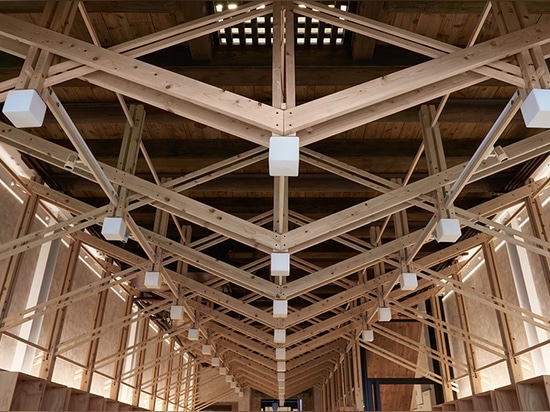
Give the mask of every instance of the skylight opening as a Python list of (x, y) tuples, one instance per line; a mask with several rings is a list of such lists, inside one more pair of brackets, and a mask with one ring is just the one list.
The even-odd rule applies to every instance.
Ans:
[[(256, 18), (234, 26), (234, 27), (222, 29), (218, 31), (218, 44), (222, 46), (246, 46), (267, 45), (272, 44), (273, 20), (273, 16), (261, 16)], [(317, 46), (328, 46), (343, 45), (346, 33), (343, 28), (324, 23), (318, 19), (302, 16), (297, 12), (295, 15), (295, 32), (296, 44), (299, 46), (306, 46), (310, 45)], [(212, 6), (216, 13), (220, 13), (229, 10), (233, 10), (240, 6), (243, 2), (233, 1), (215, 1)], [(347, 11), (349, 7), (348, 2), (334, 1), (329, 4), (325, 3), (329, 8)], [(300, 4), (298, 8), (309, 8), (304, 4)]]

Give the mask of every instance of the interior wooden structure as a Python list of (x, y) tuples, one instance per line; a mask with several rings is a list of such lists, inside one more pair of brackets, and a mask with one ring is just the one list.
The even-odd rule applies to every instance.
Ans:
[[(550, 332), (550, 312), (531, 310), (506, 297), (501, 284), (495, 241), (505, 241), (536, 255), (544, 281), (536, 288), (548, 294), (550, 243), (541, 197), (549, 182), (532, 178), (548, 163), (550, 131), (526, 127), (519, 108), (532, 90), (549, 88), (550, 2), (544, 1), (217, 1), (118, 1), (0, 1), (0, 103), (15, 89), (36, 89), (48, 108), (42, 127), (15, 128), (3, 114), (0, 125), (0, 144), (6, 155), (1, 166), (24, 199), (15, 233), (5, 233), (0, 249), (0, 344), (9, 339), (30, 345), (42, 354), (32, 373), (47, 382), (55, 380), (54, 363), (71, 349), (84, 347), (83, 363), (73, 362), (82, 375), (76, 386), (88, 394), (96, 375), (112, 382), (108, 394), (116, 400), (125, 384), (132, 392), (130, 403), (136, 408), (194, 410), (219, 408), (234, 392), (239, 408), (260, 408), (256, 394), (282, 402), (308, 393), (309, 410), (364, 410), (372, 402), (368, 378), (396, 380), (377, 389), (385, 410), (410, 410), (413, 383), (431, 388), (435, 404), (456, 399), (456, 380), (465, 379), (472, 394), (483, 393), (483, 372), (475, 357), (476, 349), (493, 353), (506, 368), (506, 377), (513, 385), (525, 379), (511, 321)], [(36, 305), (20, 306), (16, 292), (26, 256), (58, 238), (69, 243), (74, 267), (52, 274), (60, 289)], [(269, 149), (272, 136), (299, 137), (299, 176), (269, 176)], [(462, 271), (472, 263), (469, 251), (478, 248), (484, 256), (488, 290), (463, 282)], [(472, 330), (477, 318), (469, 302), (494, 313), (498, 344), (480, 338)], [(68, 339), (61, 334), (65, 310), (84, 311), (84, 302), (91, 302), (85, 331)], [(101, 278), (71, 286), (79, 253), (84, 253), (101, 269)], [(22, 338), (18, 328), (44, 315), (54, 318), (42, 332), (51, 337), (39, 343)], [(128, 230), (128, 241), (106, 241), (101, 231), (106, 217), (120, 217)], [(453, 326), (441, 312), (443, 294), (455, 293), (461, 322)], [(447, 219), (461, 225), (461, 237), (453, 242), (438, 241), (437, 225)], [(272, 276), (270, 265), (274, 254), (290, 255), (290, 275)], [(106, 322), (105, 292), (122, 294), (126, 303)], [(97, 355), (100, 338), (116, 332), (112, 353), (100, 362)], [(509, 223), (526, 209), (533, 227), (528, 235)], [(449, 338), (461, 343), (466, 354), (463, 363), (450, 353)], [(42, 207), (51, 224), (37, 229), (31, 219)], [(146, 285), (145, 272), (158, 273), (162, 280), (160, 288)], [(402, 273), (412, 273), (417, 286), (405, 288)], [(363, 340), (364, 330), (374, 330), (375, 341)], [(521, 352), (548, 347), (547, 339)], [(137, 340), (129, 342), (130, 327), (136, 327)], [(386, 310), (391, 311), (391, 322), (380, 321)]]

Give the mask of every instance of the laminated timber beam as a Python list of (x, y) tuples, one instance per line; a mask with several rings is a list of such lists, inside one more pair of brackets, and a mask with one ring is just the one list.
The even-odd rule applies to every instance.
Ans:
[[(241, 333), (244, 336), (239, 336), (241, 341), (245, 339), (246, 336), (255, 340), (264, 345), (274, 345), (273, 340), (273, 335), (264, 332), (255, 327), (248, 325), (241, 320), (238, 320), (205, 305), (195, 302), (190, 301), (189, 305), (197, 310), (205, 316), (212, 318), (212, 320), (209, 324), (209, 327), (214, 331), (219, 332), (223, 329), (221, 328), (229, 326), (234, 331)], [(217, 323), (222, 326), (216, 326)], [(225, 330), (222, 331), (225, 335)]]
[(300, 367), (306, 364), (313, 363), (314, 360), (327, 354), (332, 353), (339, 355), (344, 352), (347, 341), (343, 339), (339, 339), (332, 342), (322, 346), (307, 353), (298, 357), (296, 357), (286, 362), (287, 370), (292, 370)]
[[(229, 340), (225, 339), (218, 339), (216, 343), (217, 351), (223, 356), (227, 351), (232, 352), (237, 356), (242, 358), (246, 358), (258, 365), (262, 365), (264, 367), (268, 369), (273, 373), (277, 370), (276, 366), (276, 362), (273, 358), (274, 351), (272, 350), (268, 355), (267, 352), (264, 356), (254, 353), (252, 350), (240, 345), (238, 345)], [(265, 357), (271, 355), (271, 358)]]
[[(449, 253), (456, 255), (465, 248), (469, 248), (478, 243), (475, 238), (451, 246), (445, 250), (432, 255), (428, 258), (425, 258), (418, 262), (427, 265), (432, 265), (449, 257)], [(526, 195), (539, 187), (535, 183), (528, 186), (517, 190), (492, 201), (488, 202), (491, 206), (488, 210), (500, 209), (508, 206), (515, 201), (522, 198), (522, 192)], [(257, 340), (262, 334), (254, 328), (249, 328), (246, 333)], [(104, 242), (95, 238), (87, 237), (82, 238), (83, 234), (78, 237), (97, 247), (102, 247), (95, 244), (95, 242)], [(302, 334), (304, 339), (308, 336), (307, 329), (302, 332), (297, 333), (297, 335), (291, 335), (293, 340)], [(265, 334), (265, 337), (261, 338), (266, 344), (270, 344), (271, 335)], [(128, 252), (123, 251), (124, 254), (116, 257), (132, 262), (127, 256)], [(318, 325), (311, 328), (313, 334), (324, 326)], [(211, 316), (216, 317), (221, 316), (219, 312), (212, 310)], [(240, 321), (236, 328), (238, 330), (242, 327)], [(110, 249), (105, 252), (112, 254), (114, 249)], [(226, 317), (224, 323), (231, 320), (232, 318)], [(7, 327), (13, 326), (15, 324), (8, 323)], [(47, 302), (51, 306), (56, 302)], [(484, 212), (480, 210), (481, 213), (491, 213), (486, 211)], [(108, 284), (102, 288), (109, 288)], [(75, 298), (73, 294), (72, 298), (73, 302)], [(473, 239), (474, 243), (470, 244)], [(203, 306), (204, 310), (208, 309)]]
[[(142, 84), (154, 90), (162, 91), (174, 97), (242, 121), (261, 128), (266, 128), (275, 133), (282, 133), (283, 115), (282, 111), (224, 90), (176, 74), (171, 72), (120, 54), (43, 28), (6, 15), (0, 15), (0, 33), (4, 36), (50, 52), (91, 67), (96, 70), (105, 71), (123, 79), (129, 79), (138, 84)], [(264, 15), (266, 10), (261, 10)]]
[[(126, 345), (120, 349), (116, 352), (112, 354), (99, 359), (97, 361), (94, 365), (94, 369), (98, 370), (108, 365), (113, 363), (117, 363), (124, 360), (128, 357), (136, 354), (139, 344), (135, 344), (130, 346)], [(175, 336), (183, 331), (183, 328), (174, 328), (162, 335), (158, 334), (148, 338), (148, 342), (144, 342), (146, 350), (154, 346), (160, 341), (166, 338), (174, 339), (174, 335)], [(123, 330), (127, 329), (129, 325), (125, 325)], [(120, 372), (120, 376), (122, 376), (122, 372)], [(126, 313), (125, 316), (129, 316)]]
[(425, 278), (436, 284), (442, 286), (446, 289), (463, 295), (468, 298), (475, 300), (500, 312), (508, 316), (514, 317), (522, 321), (530, 323), (538, 327), (550, 332), (550, 320), (546, 317), (535, 313), (520, 307), (507, 301), (503, 298), (494, 294), (488, 294), (480, 291), (473, 287), (443, 275), (433, 270), (416, 265), (414, 265), (418, 276)]
[(466, 372), (468, 371), (468, 365), (441, 352), (430, 348), (422, 346), (419, 342), (402, 335), (388, 328), (382, 326), (381, 323), (374, 323), (370, 325), (377, 333), (397, 343), (424, 355), (433, 360), (445, 363), (451, 367)]
[[(55, 356), (69, 351), (87, 343), (92, 336), (100, 336), (105, 333), (115, 331), (130, 324), (138, 322), (144, 318), (148, 318), (164, 310), (168, 307), (170, 300), (164, 300), (160, 301), (156, 301), (150, 306), (133, 312), (129, 315), (117, 320), (101, 326), (92, 330), (88, 330), (85, 332), (66, 340), (60, 342), (56, 345)], [(146, 341), (145, 337), (142, 341)]]
[[(321, 219), (283, 234), (281, 245), (292, 251), (297, 251), (337, 236), (367, 224), (408, 207), (408, 203), (419, 196), (429, 193), (438, 187), (443, 187), (457, 181), (465, 165), (457, 165), (446, 170), (394, 190)], [(528, 142), (529, 138), (508, 146), (505, 149), (510, 159), (502, 163), (495, 158), (486, 159), (472, 175), (470, 182), (475, 181), (517, 164), (529, 157), (534, 157), (548, 152), (549, 148), (547, 144), (550, 139), (550, 133), (544, 131), (536, 137), (537, 142)], [(296, 282), (304, 282), (304, 278), (285, 285), (288, 289)], [(327, 232), (327, 226), (333, 229)], [(389, 249), (388, 253), (396, 253)]]
[[(382, 10), (386, 13), (409, 13), (416, 14), (420, 13), (435, 14), (453, 13), (454, 14), (479, 14), (482, 10), (487, 1), (479, 0), (464, 1), (454, 0), (446, 0), (439, 2), (431, 2), (419, 3), (414, 0), (392, 0), (385, 1)], [(137, 13), (141, 12), (152, 13), (163, 13), (175, 11), (175, 5), (170, 2), (116, 1), (118, 2), (102, 3), (91, 2), (87, 7), (89, 12), (130, 13)], [(41, 13), (44, 5), (40, 2), (32, 2), (28, 5), (23, 5), (20, 1), (12, 0), (7, 0), (0, 3), (0, 12), (9, 14), (14, 13)], [(550, 5), (543, 1), (537, 0), (525, 1), (528, 11), (533, 14), (546, 13), (550, 11)]]
[[(482, 386), (481, 377), (478, 371), (478, 366), (477, 355), (473, 346), (467, 342), (463, 342), (463, 346), (467, 364), (466, 372), (468, 373), (469, 380), (472, 393), (474, 395), (482, 392)], [(456, 294), (456, 300), (457, 310), (459, 317), (459, 322), (462, 329), (467, 333), (471, 333), (471, 320), (467, 308), (465, 298), (462, 294)], [(463, 282), (463, 277), (461, 271), (457, 270), (453, 275), (458, 282)]]
[[(270, 231), (249, 222), (203, 204), (172, 190), (124, 172), (105, 164), (100, 164), (111, 183), (122, 184), (129, 189), (151, 200), (155, 206), (182, 218), (206, 227), (246, 244), (269, 253), (279, 249), (278, 236)], [(25, 152), (24, 145), (31, 155), (58, 166), (63, 167), (68, 156), (74, 152), (0, 122), (0, 130), (1, 140), (12, 138), (10, 145), (15, 145)], [(83, 177), (88, 178), (87, 169), (80, 165), (75, 165), (74, 173), (84, 170)], [(19, 144), (15, 143), (19, 139)]]
[[(458, 218), (463, 224), (481, 232), (486, 233), (496, 238), (502, 239), (510, 243), (520, 246), (546, 258), (550, 257), (550, 243), (543, 239), (529, 235), (505, 225), (494, 222), (491, 220), (462, 209), (457, 209), (457, 214)], [(516, 237), (521, 236), (521, 240)]]
[(443, 332), (461, 341), (474, 345), (479, 348), (494, 355), (500, 359), (504, 359), (504, 349), (502, 346), (481, 337), (472, 333), (465, 334), (463, 330), (456, 326), (428, 314), (412, 307), (408, 307), (397, 301), (391, 301), (390, 303), (391, 307), (399, 313), (407, 317), (415, 320), (427, 326)]
[(346, 338), (346, 335), (352, 333), (356, 330), (358, 325), (354, 323), (349, 323), (344, 326), (336, 327), (332, 330), (323, 335), (289, 349), (286, 351), (286, 355), (287, 359), (292, 359), (296, 357), (307, 353), (313, 350), (323, 346), (335, 340), (342, 338)]
[(467, 49), (456, 51), (452, 53), (389, 75), (384, 78), (362, 84), (298, 106), (285, 115), (285, 130), (292, 131), (301, 130), (355, 111), (399, 96), (419, 88), (424, 87), (491, 63), (536, 46), (540, 46), (550, 41), (550, 23), (541, 23), (471, 47)]
[[(502, 199), (497, 199), (495, 200), (490, 202), (490, 203), (495, 205), (491, 208), (491, 210), (496, 207), (496, 208), (500, 208), (504, 207), (510, 203), (506, 202)], [(533, 184), (529, 186), (531, 187), (526, 189), (524, 188), (518, 190), (522, 192), (528, 193), (529, 190), (534, 190), (537, 186)], [(516, 192), (513, 192), (512, 194), (502, 196), (505, 198), (512, 198), (510, 199), (518, 198)], [(453, 245), (449, 248), (454, 249), (457, 247)], [(124, 261), (124, 256), (119, 256), (120, 259), (121, 257)], [(267, 341), (267, 337), (270, 335), (266, 335), (266, 338), (263, 339)], [(55, 304), (55, 302), (49, 302), (51, 306), (51, 304)], [(95, 241), (95, 239), (90, 239), (91, 242)], [(455, 252), (457, 253), (458, 248)], [(43, 187), (41, 186), (36, 186), (39, 187)], [(441, 258), (444, 259), (444, 257)], [(123, 252), (126, 253), (128, 252)]]

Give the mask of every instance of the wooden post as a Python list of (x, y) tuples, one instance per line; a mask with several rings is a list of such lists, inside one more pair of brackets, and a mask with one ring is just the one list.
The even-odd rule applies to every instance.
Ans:
[[(113, 399), (118, 400), (121, 385), (122, 381), (122, 375), (124, 364), (124, 358), (120, 358), (116, 360), (113, 370), (114, 376), (110, 390), (110, 398)], [(118, 349), (117, 353), (123, 352), (128, 343), (128, 338), (130, 323), (122, 328), (119, 340)], [(132, 312), (133, 307), (134, 297), (130, 295), (126, 301), (125, 316), (129, 316)]]
[[(90, 392), (91, 388), (94, 367), (97, 356), (100, 336), (97, 336), (90, 341), (88, 345), (85, 362), (86, 368), (83, 369), (83, 372), (80, 385), (80, 389), (87, 392)], [(109, 289), (105, 289), (98, 294), (96, 298), (96, 303), (94, 313), (94, 318), (91, 327), (93, 330), (102, 326)], [(103, 279), (108, 278), (111, 274), (110, 270), (104, 269), (103, 272)], [(111, 265), (113, 259), (109, 258), (106, 260), (107, 266)]]
[[(478, 394), (482, 392), (482, 385), (480, 376), (477, 370), (477, 364), (476, 353), (471, 343), (464, 339), (463, 343), (466, 356), (466, 361), (468, 368), (468, 373), (472, 394)], [(469, 335), (471, 331), (470, 322), (470, 318), (466, 308), (464, 296), (459, 293), (455, 293), (457, 304), (457, 310), (459, 315), (460, 325), (463, 330)], [(457, 281), (462, 282), (462, 274), (457, 270), (454, 275)]]
[[(3, 268), (0, 274), (0, 319), (4, 319), (7, 315), (10, 306), (14, 291), (14, 287), (16, 276), (18, 272), (23, 258), (23, 254), (18, 254), (9, 257), (4, 263)], [(15, 232), (12, 238), (16, 239), (29, 233), (37, 208), (39, 200), (38, 196), (34, 194), (29, 194), (25, 200), (20, 212), (17, 222)]]
[[(525, 202), (532, 230), (534, 236), (547, 242), (550, 242), (550, 233), (545, 218), (539, 195), (528, 197)], [(538, 254), (541, 264), (543, 273), (545, 277), (548, 290), (550, 291), (550, 261), (548, 257), (540, 254)]]
[[(48, 350), (44, 354), (40, 367), (39, 377), (48, 381), (52, 379), (56, 359), (55, 352), (57, 347), (60, 342), (66, 313), (68, 306), (63, 306), (56, 310), (53, 322), (47, 338), (47, 343), (45, 346)], [(68, 259), (60, 295), (64, 295), (70, 291), (76, 270), (80, 253), (81, 243), (78, 239), (72, 243), (70, 247)]]
[[(294, 18), (291, 2), (275, 2), (273, 14), (273, 41), (272, 74), (272, 105), (277, 108), (284, 109), (289, 109), (295, 107), (295, 89), (294, 44)], [(282, 233), (288, 231), (288, 177), (274, 177), (274, 217), (273, 222), (275, 233)]]
[[(157, 344), (155, 356), (156, 356), (156, 360), (155, 365), (153, 371), (153, 382), (151, 390), (151, 395), (149, 403), (149, 410), (155, 410), (157, 395), (159, 379), (160, 367), (160, 360), (162, 356), (163, 345), (164, 341), (160, 339)], [(171, 371), (169, 369), (167, 373), (169, 375)]]
[[(504, 347), (510, 380), (513, 385), (523, 379), (523, 372), (521, 367), (519, 358), (515, 354), (514, 338), (510, 321), (507, 314), (496, 309), (496, 314), (503, 347)], [(499, 299), (503, 299), (502, 287), (498, 273), (495, 250), (491, 242), (484, 242), (482, 246), (488, 278), (492, 294)]]
[[(550, 74), (544, 56), (543, 52), (540, 46), (536, 47), (523, 51), (516, 55), (525, 83), (525, 89), (530, 90), (536, 88), (550, 88)], [(516, 31), (531, 25), (529, 21), (529, 14), (525, 6), (523, 1), (510, 1), (506, 2), (500, 1), (492, 1), (492, 7), (501, 33), (505, 34)]]
[[(434, 106), (430, 106), (422, 105), (420, 111), (420, 119), (429, 175), (434, 175), (447, 169), (446, 161), (444, 153), (441, 135), (438, 122), (433, 126), (436, 110)], [(454, 214), (452, 206), (448, 208), (445, 207), (445, 194), (446, 188), (442, 187), (436, 189), (433, 193), (436, 209), (437, 207), (440, 218), (452, 217)]]
[[(167, 373), (165, 382), (164, 393), (164, 398), (162, 404), (162, 411), (168, 411), (169, 400), (171, 392), (172, 378), (174, 374), (179, 374), (179, 365), (174, 373), (174, 359), (175, 339), (172, 337), (169, 344), (169, 352), (173, 355), (169, 358), (167, 366)], [(180, 381), (176, 376), (176, 382), (180, 382)]]
[(145, 316), (139, 324), (140, 329), (139, 334), (139, 344), (141, 347), (137, 357), (135, 367), (138, 371), (135, 377), (133, 394), (132, 399), (132, 404), (135, 406), (139, 406), (140, 398), (142, 390), (141, 391), (141, 386), (143, 378), (143, 365), (145, 362), (146, 348), (142, 346), (147, 339), (149, 324), (149, 318)]
[[(444, 362), (440, 362), (441, 375), (444, 399), (445, 403), (454, 399), (452, 390), (450, 369), (448, 363)], [(445, 342), (445, 335), (442, 329), (434, 328), (437, 348), (440, 353), (447, 354)], [(442, 322), (443, 320), (440, 305), (439, 298), (433, 295), (430, 299), (433, 315), (437, 319)]]
[(353, 371), (354, 397), (355, 395), (355, 410), (363, 410), (364, 406), (363, 393), (362, 376), (361, 365), (360, 352), (360, 348), (359, 344), (356, 340), (352, 347)]

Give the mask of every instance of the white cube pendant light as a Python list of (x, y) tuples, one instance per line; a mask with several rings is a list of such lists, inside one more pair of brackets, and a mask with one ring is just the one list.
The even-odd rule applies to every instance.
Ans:
[(162, 278), (159, 272), (157, 271), (146, 271), (145, 274), (144, 281), (144, 285), (146, 288), (156, 290), (161, 289), (162, 285)]
[(276, 318), (286, 318), (288, 314), (288, 304), (287, 300), (274, 300), (273, 303), (273, 317)]
[(529, 94), (522, 104), (521, 110), (526, 127), (533, 128), (550, 128), (550, 90), (546, 89), (533, 89)]
[(418, 286), (418, 282), (416, 273), (407, 272), (403, 272), (401, 275), (400, 280), (400, 286), (401, 290), (407, 291), (411, 291), (415, 290)]
[(298, 176), (299, 172), (299, 138), (296, 136), (271, 136), (269, 143), (269, 172), (270, 176)]
[(366, 342), (370, 342), (374, 341), (374, 331), (370, 329), (364, 329), (362, 333), (362, 340)]
[(286, 343), (286, 329), (274, 329), (274, 343)]
[(103, 223), (102, 230), (101, 232), (106, 240), (115, 241), (119, 241), (126, 242), (128, 238), (127, 227), (122, 217), (105, 217)]
[(389, 307), (380, 307), (378, 313), (378, 320), (382, 322), (386, 322), (391, 320), (392, 319), (391, 310)]
[(290, 254), (283, 252), (275, 252), (271, 254), (271, 276), (289, 276), (290, 266)]
[(172, 320), (183, 320), (184, 318), (184, 310), (183, 306), (177, 305), (173, 305), (175, 306), (171, 306), (170, 315), (170, 316)]
[(46, 105), (35, 89), (21, 89), (19, 90), (12, 90), (8, 91), (2, 111), (15, 127), (21, 128), (32, 127), (38, 127), (42, 126), (46, 110)]
[(210, 344), (203, 344), (202, 347), (202, 354), (205, 355), (211, 355), (211, 352), (212, 348)]
[(188, 339), (194, 341), (195, 341), (199, 339), (199, 330), (195, 328), (192, 328), (188, 330)]
[(286, 362), (284, 361), (277, 361), (277, 371), (280, 372), (285, 372), (286, 370)]
[(285, 360), (286, 358), (286, 349), (284, 348), (276, 348), (275, 351), (275, 359), (278, 360)]
[(227, 371), (228, 370), (224, 367), (220, 367), (219, 370), (219, 375), (226, 375)]
[(437, 242), (449, 242), (451, 243), (456, 242), (461, 235), (461, 231), (460, 226), (458, 219), (452, 218), (441, 218), (436, 226), (435, 233)]
[(211, 365), (214, 366), (219, 366), (220, 364), (220, 358), (218, 357), (212, 357), (211, 361)]

